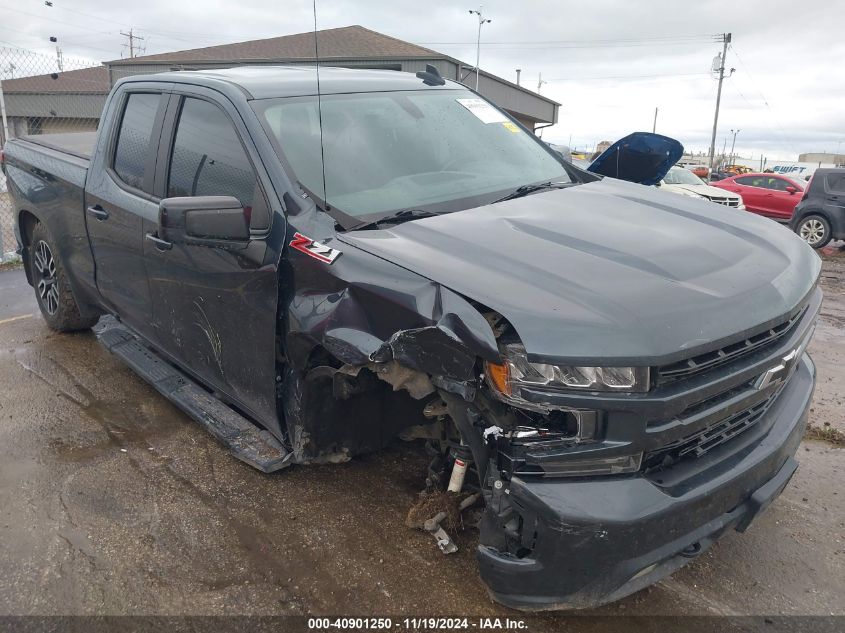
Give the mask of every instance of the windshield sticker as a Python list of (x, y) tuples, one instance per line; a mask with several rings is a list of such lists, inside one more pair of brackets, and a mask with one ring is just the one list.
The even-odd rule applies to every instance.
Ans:
[(494, 123), (502, 123), (508, 121), (507, 117), (496, 109), (491, 105), (482, 99), (478, 98), (465, 98), (455, 100), (485, 124)]
[(510, 121), (506, 121), (502, 123), (503, 127), (504, 127), (513, 133), (518, 133), (519, 129), (517, 125)]
[(297, 232), (296, 232), (293, 239), (290, 243), (291, 247), (315, 259), (328, 264), (332, 264), (343, 252), (332, 248), (315, 241)]

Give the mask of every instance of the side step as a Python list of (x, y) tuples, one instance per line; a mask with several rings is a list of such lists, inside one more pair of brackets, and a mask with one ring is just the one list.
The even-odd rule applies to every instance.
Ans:
[(111, 352), (120, 358), (159, 392), (200, 424), (220, 441), (238, 459), (265, 473), (270, 473), (290, 465), (293, 455), (269, 432), (260, 428), (216, 398), (164, 360), (126, 329), (115, 321), (111, 321), (104, 329), (97, 332), (98, 340)]

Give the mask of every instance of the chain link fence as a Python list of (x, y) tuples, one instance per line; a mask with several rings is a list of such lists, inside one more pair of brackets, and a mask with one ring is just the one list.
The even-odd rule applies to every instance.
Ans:
[[(58, 50), (55, 56), (45, 55), (24, 49), (0, 46), (0, 148), (10, 139), (34, 135), (91, 131), (96, 129), (110, 86), (108, 70), (96, 61), (64, 58)], [(17, 246), (13, 231), (14, 221), (13, 207), (5, 177), (0, 171), (0, 262), (13, 258)]]

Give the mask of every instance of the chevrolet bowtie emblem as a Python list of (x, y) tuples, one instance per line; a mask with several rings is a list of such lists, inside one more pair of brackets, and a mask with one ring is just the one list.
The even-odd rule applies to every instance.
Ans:
[(780, 363), (768, 370), (759, 377), (755, 383), (756, 389), (761, 390), (765, 389), (770, 386), (782, 384), (788, 376), (799, 355), (799, 350), (795, 349), (781, 359)]

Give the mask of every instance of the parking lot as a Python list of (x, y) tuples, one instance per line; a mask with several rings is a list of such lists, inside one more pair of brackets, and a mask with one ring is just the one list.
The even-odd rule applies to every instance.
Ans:
[[(377, 614), (406, 615), (449, 614), (500, 615), (512, 613), (491, 602), (477, 576), (472, 552), (477, 533), (469, 528), (459, 536), (460, 552), (448, 558), (440, 554), (430, 536), (405, 527), (404, 516), (424, 482), (426, 458), (419, 445), (398, 443), (383, 453), (341, 465), (294, 468), (265, 476), (229, 456), (215, 441), (100, 346), (93, 334), (57, 335), (45, 327), (21, 269), (0, 272), (0, 533), (0, 614)], [(845, 246), (839, 241), (823, 251), (825, 303), (810, 351), (818, 368), (818, 384), (810, 422), (826, 440), (805, 440), (798, 455), (802, 466), (784, 493), (746, 535), (732, 533), (673, 577), (596, 613), (602, 614), (845, 615), (845, 449), (836, 445), (837, 431), (845, 432), (842, 410), (845, 397)], [(560, 615), (543, 616), (551, 627)]]

